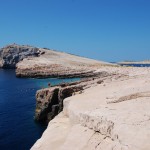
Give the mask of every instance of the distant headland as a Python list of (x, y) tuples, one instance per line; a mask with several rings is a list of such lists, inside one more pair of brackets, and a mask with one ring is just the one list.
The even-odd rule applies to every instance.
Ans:
[(118, 64), (150, 64), (150, 60), (145, 60), (141, 61), (126, 61), (118, 62)]
[[(113, 149), (120, 150), (125, 150), (129, 149), (133, 150), (142, 149), (150, 149), (149, 140), (150, 142), (150, 129), (149, 131), (150, 121), (150, 67), (128, 67), (95, 60), (74, 55), (45, 48), (38, 48), (33, 46), (12, 44), (0, 49), (0, 66), (4, 69), (16, 69), (16, 76), (19, 77), (46, 78), (52, 77), (59, 78), (67, 78), (80, 77), (79, 81), (64, 83), (54, 86), (49, 83), (47, 88), (42, 88), (36, 92), (36, 97), (35, 120), (50, 123), (41, 138), (32, 146), (31, 150), (80, 150), (100, 149), (105, 150)], [(137, 62), (133, 61), (127, 61), (121, 62), (118, 64), (129, 64), (150, 63), (148, 59), (147, 61), (141, 61)]]
[(91, 73), (95, 71), (97, 67), (104, 65), (113, 65), (110, 63), (105, 62), (101, 61), (98, 61), (91, 59), (78, 56), (71, 54), (66, 53), (57, 51), (55, 50), (44, 48), (39, 48), (31, 46), (25, 45), (11, 44), (0, 49), (0, 67), (6, 69), (16, 69), (16, 73), (17, 77), (39, 77), (43, 78), (50, 77), (59, 77), (63, 78), (66, 77), (75, 77), (90, 76)]

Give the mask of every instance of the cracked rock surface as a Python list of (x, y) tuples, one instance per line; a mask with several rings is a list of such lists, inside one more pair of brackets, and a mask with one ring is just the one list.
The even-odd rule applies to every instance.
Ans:
[[(82, 94), (78, 94), (71, 97), (66, 98), (64, 101), (64, 108), (62, 113), (60, 114), (50, 122), (48, 127), (41, 138), (35, 144), (31, 149), (34, 150), (46, 150), (51, 149), (52, 146), (57, 145), (57, 147), (53, 147), (53, 150), (150, 150), (150, 96), (149, 92), (150, 90), (150, 68), (139, 68), (121, 67), (117, 68), (111, 67), (105, 67), (96, 71), (106, 71), (113, 75), (107, 77), (102, 84), (96, 84), (98, 85), (84, 90)], [(53, 128), (54, 125), (57, 128)], [(53, 130), (50, 132), (48, 131)]]
[(44, 51), (42, 51), (38, 48), (30, 46), (24, 45), (21, 46), (16, 44), (11, 44), (13, 45), (9, 45), (0, 49), (0, 67), (3, 68), (7, 68), (12, 69), (16, 68), (16, 64), (26, 58), (29, 58), (38, 57), (44, 53)]

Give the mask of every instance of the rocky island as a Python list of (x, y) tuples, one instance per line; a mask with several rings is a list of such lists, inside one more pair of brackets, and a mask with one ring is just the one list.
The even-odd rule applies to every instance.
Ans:
[(37, 48), (30, 46), (22, 46), (15, 44), (13, 44), (0, 49), (0, 64), (1, 68), (16, 68), (16, 77), (28, 77), (45, 78), (49, 77), (66, 78), (78, 77), (82, 78), (80, 81), (68, 83), (63, 83), (59, 85), (46, 88), (37, 91), (36, 96), (36, 101), (35, 120), (40, 121), (49, 122), (48, 126), (42, 136), (33, 146), (30, 150), (50, 150), (48, 149), (57, 150), (146, 150), (150, 149), (149, 139), (150, 140), (150, 92), (150, 68), (146, 67), (142, 68), (127, 67), (123, 66), (123, 67), (104, 62), (81, 57), (65, 53), (43, 48)]

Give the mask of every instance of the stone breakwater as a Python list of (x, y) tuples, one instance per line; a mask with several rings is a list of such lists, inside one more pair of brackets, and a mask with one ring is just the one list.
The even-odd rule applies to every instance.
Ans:
[(82, 93), (82, 91), (92, 86), (95, 86), (96, 84), (100, 84), (103, 82), (103, 78), (110, 76), (107, 72), (100, 72), (98, 73), (92, 74), (93, 77), (91, 78), (81, 79), (80, 81), (68, 83), (63, 83), (59, 85), (43, 89), (37, 91), (36, 96), (36, 105), (35, 116), (35, 120), (47, 122), (51, 120), (63, 110), (63, 100), (66, 98), (76, 94)]

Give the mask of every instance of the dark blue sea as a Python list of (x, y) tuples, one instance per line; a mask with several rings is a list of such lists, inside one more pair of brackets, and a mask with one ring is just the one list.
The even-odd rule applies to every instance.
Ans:
[[(4, 70), (0, 69), (0, 150), (29, 150), (38, 138), (40, 138), (43, 132), (46, 128), (46, 125), (40, 124), (35, 122), (33, 118), (34, 118), (34, 113), (36, 101), (35, 98), (35, 94), (37, 90), (43, 87), (47, 87), (48, 82), (49, 82), (53, 85), (58, 84), (63, 81), (60, 79), (34, 79), (16, 78), (15, 75), (15, 71), (13, 70)], [(63, 79), (66, 82), (74, 81), (80, 79)]]
[(150, 64), (119, 64), (122, 66), (127, 66), (140, 67), (150, 67)]

